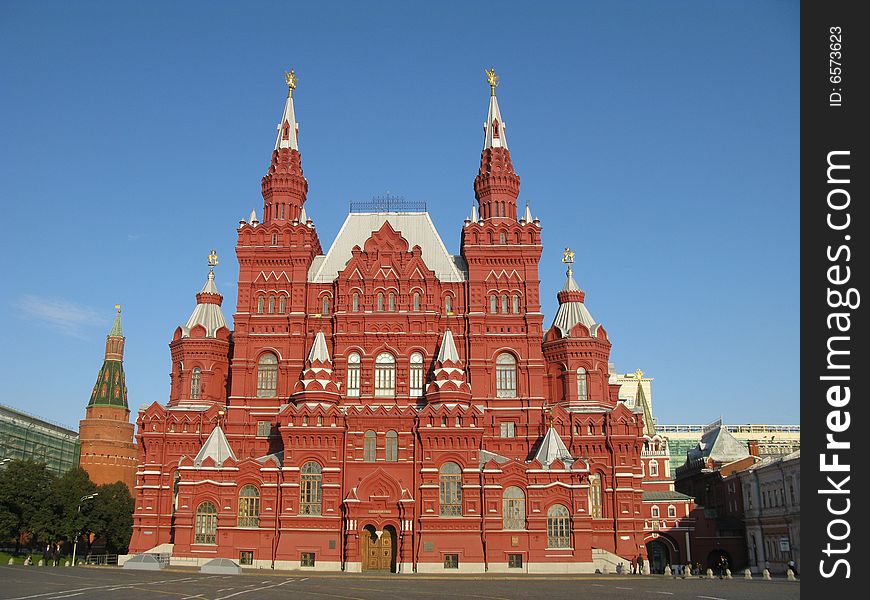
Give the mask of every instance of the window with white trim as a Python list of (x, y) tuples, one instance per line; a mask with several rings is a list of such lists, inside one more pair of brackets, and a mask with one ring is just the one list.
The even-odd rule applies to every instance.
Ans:
[(375, 386), (374, 395), (377, 397), (395, 397), (395, 359), (392, 354), (385, 352), (378, 355), (375, 362)]
[(360, 394), (360, 378), (361, 358), (358, 353), (352, 353), (348, 356), (347, 377), (347, 396), (352, 397), (358, 397)]
[(510, 398), (517, 397), (517, 371), (516, 360), (514, 356), (508, 353), (501, 353), (496, 360), (496, 396), (500, 398)]

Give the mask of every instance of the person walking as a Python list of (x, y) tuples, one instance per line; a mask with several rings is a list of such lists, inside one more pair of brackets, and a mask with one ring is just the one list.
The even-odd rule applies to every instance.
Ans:
[(798, 577), (798, 572), (796, 566), (796, 564), (794, 560), (789, 560), (787, 564), (787, 570), (788, 570), (792, 571), (795, 577)]
[(644, 565), (644, 561), (643, 556), (639, 554), (637, 557), (638, 569), (638, 574), (643, 574)]

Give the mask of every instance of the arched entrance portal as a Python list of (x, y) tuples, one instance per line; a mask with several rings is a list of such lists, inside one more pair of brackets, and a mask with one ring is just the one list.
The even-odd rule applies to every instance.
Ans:
[(670, 552), (668, 546), (662, 541), (657, 539), (651, 541), (646, 544), (647, 552), (649, 558), (650, 572), (654, 574), (660, 574), (664, 573), (665, 566), (670, 565)]
[(365, 525), (361, 536), (362, 570), (367, 571), (382, 571), (395, 572), (396, 566), (396, 554), (397, 538), (395, 530), (392, 526), (387, 526), (378, 531), (373, 524)]

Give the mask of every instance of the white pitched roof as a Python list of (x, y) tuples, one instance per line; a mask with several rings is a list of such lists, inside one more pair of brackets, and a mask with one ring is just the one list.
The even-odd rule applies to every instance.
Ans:
[(221, 466), (227, 458), (237, 459), (232, 449), (228, 443), (227, 438), (219, 425), (211, 433), (202, 447), (194, 459), (194, 465), (199, 467), (205, 458), (210, 457), (214, 460), (217, 466)]
[(447, 329), (444, 335), (437, 359), (437, 361), (442, 362), (442, 363), (448, 360), (458, 363), (460, 362), (460, 358), (456, 349), (451, 330)]
[(446, 282), (460, 282), (466, 279), (464, 260), (449, 254), (428, 213), (424, 212), (376, 212), (374, 213), (349, 213), (330, 249), (322, 260), (315, 257), (308, 274), (308, 281), (320, 283), (332, 282), (345, 267), (352, 256), (351, 250), (356, 244), (363, 248), (366, 240), (387, 222), (409, 243), (409, 250), (418, 244), (422, 250), (422, 258), (428, 267), (434, 271), (439, 280)]
[[(275, 150), (282, 148), (290, 148), (298, 151), (298, 125), (296, 121), (294, 105), (292, 96), (288, 95), (283, 112), (282, 117), (277, 127), (277, 136), (275, 146)], [(288, 125), (287, 134), (287, 139), (284, 139), (283, 130), (285, 121)]]
[[(182, 337), (188, 337), (192, 328), (198, 325), (202, 325), (206, 330), (206, 337), (215, 337), (216, 331), (222, 327), (227, 327), (226, 321), (218, 304), (210, 303), (198, 303), (186, 324), (182, 328)], [(219, 293), (214, 282), (214, 273), (210, 271), (206, 283), (200, 293), (220, 294)]]
[(326, 343), (325, 337), (322, 331), (318, 331), (310, 351), (308, 359), (311, 362), (319, 361), (324, 362), (331, 362), (330, 357)]
[[(484, 149), (502, 147), (508, 149), (505, 132), (505, 125), (500, 113), (497, 98), (493, 92), (490, 98), (487, 120), (484, 124), (485, 136)], [(494, 122), (497, 122), (498, 135), (495, 135)]]
[[(591, 335), (595, 337), (597, 333), (598, 325), (588, 310), (583, 302), (575, 301), (568, 301), (560, 305), (552, 325), (558, 329), (562, 337), (568, 337), (572, 328), (580, 322), (589, 329)], [(573, 277), (572, 269), (568, 268), (567, 279), (562, 289), (565, 292), (577, 292), (582, 291)]]
[(554, 460), (558, 459), (570, 466), (574, 461), (562, 439), (553, 427), (551, 426), (542, 441), (538, 449), (534, 458), (544, 467), (548, 467)]

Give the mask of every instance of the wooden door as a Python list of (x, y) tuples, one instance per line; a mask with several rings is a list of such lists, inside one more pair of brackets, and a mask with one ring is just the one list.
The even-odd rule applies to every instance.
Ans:
[(363, 533), (363, 557), (362, 566), (363, 570), (381, 570), (390, 571), (392, 567), (393, 541), (389, 530), (384, 530), (379, 538), (366, 528)]

